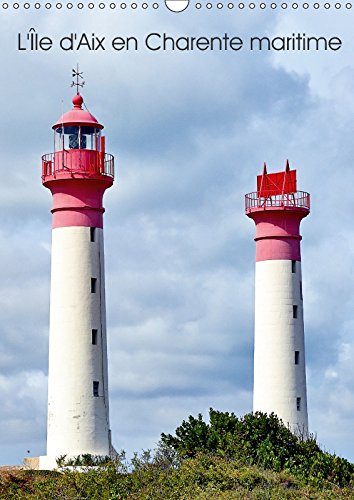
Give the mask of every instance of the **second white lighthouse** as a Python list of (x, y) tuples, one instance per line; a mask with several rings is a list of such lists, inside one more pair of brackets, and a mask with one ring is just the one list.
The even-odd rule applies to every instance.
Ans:
[(308, 422), (305, 361), (304, 328), (300, 241), (300, 221), (310, 213), (310, 194), (296, 190), (296, 170), (290, 170), (288, 162), (285, 171), (268, 174), (265, 167), (262, 175), (257, 177), (257, 192), (246, 194), (246, 215), (255, 221), (256, 227), (255, 323), (254, 358), (254, 389), (253, 410), (268, 413), (274, 412), (295, 433), (306, 436), (308, 432)]
[(106, 327), (103, 233), (103, 196), (106, 189), (112, 187), (114, 174), (113, 156), (105, 153), (105, 142), (102, 133), (103, 126), (83, 106), (83, 99), (78, 92), (73, 99), (73, 108), (62, 115), (54, 125), (54, 152), (42, 157), (42, 183), (52, 192), (52, 252), (49, 351), (47, 449), (47, 455), (40, 458), (39, 468), (44, 469), (56, 468), (56, 458), (65, 455), (69, 458), (84, 454), (99, 456), (111, 455), (112, 451), (109, 418)]

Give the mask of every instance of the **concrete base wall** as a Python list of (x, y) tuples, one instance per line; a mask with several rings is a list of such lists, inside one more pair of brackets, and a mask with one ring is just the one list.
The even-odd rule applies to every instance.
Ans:
[(39, 470), (40, 468), (40, 457), (25, 457), (23, 461), (23, 469), (28, 470)]

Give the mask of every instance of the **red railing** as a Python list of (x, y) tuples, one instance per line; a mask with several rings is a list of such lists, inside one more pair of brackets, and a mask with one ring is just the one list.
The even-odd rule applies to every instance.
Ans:
[(284, 194), (276, 195), (268, 197), (259, 197), (256, 192), (245, 194), (245, 208), (246, 212), (250, 210), (260, 208), (283, 207), (304, 208), (310, 210), (310, 194), (306, 192), (298, 191), (297, 192), (288, 194)]
[(114, 159), (113, 155), (92, 150), (78, 150), (62, 151), (47, 154), (42, 156), (42, 178), (44, 181), (46, 177), (51, 176), (55, 178), (57, 174), (62, 174), (66, 173), (75, 174), (83, 174), (87, 176), (96, 175), (105, 175), (114, 178)]

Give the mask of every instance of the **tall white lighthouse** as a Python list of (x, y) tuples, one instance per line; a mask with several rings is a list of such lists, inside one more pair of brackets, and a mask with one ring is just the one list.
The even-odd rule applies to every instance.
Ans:
[(253, 411), (274, 412), (295, 433), (306, 436), (308, 432), (308, 420), (306, 386), (303, 308), (300, 241), (300, 222), (310, 212), (310, 194), (296, 190), (296, 170), (290, 170), (288, 161), (284, 172), (268, 174), (264, 164), (263, 175), (257, 176), (257, 191), (246, 195), (246, 215), (255, 221), (256, 229), (255, 315)]
[(104, 456), (110, 455), (112, 450), (109, 420), (104, 267), (103, 229), (103, 209), (102, 201), (105, 190), (112, 186), (114, 177), (114, 157), (105, 152), (105, 140), (102, 134), (103, 125), (99, 123), (93, 115), (83, 108), (83, 97), (77, 92), (73, 99), (73, 108), (62, 115), (54, 125), (54, 152), (42, 156), (42, 183), (52, 194), (52, 251), (49, 350), (47, 444), (47, 455), (40, 457), (39, 469), (51, 469), (56, 467), (56, 458), (63, 455), (70, 457), (85, 454)]

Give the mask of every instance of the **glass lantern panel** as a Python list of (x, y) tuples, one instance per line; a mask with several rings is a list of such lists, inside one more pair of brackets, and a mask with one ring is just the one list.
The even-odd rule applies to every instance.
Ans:
[(54, 150), (55, 152), (63, 150), (64, 148), (62, 129), (62, 127), (59, 127), (54, 130)]
[(86, 149), (100, 151), (101, 145), (100, 137), (101, 137), (100, 129), (87, 126), (67, 126), (56, 128), (54, 132), (54, 150), (57, 151), (77, 149)]
[(99, 151), (100, 149), (100, 130), (96, 128), (87, 126), (82, 126), (81, 129), (81, 149), (87, 149)]
[(80, 145), (79, 136), (79, 126), (65, 126), (64, 128), (62, 127), (55, 129), (55, 151), (77, 149), (79, 149)]

